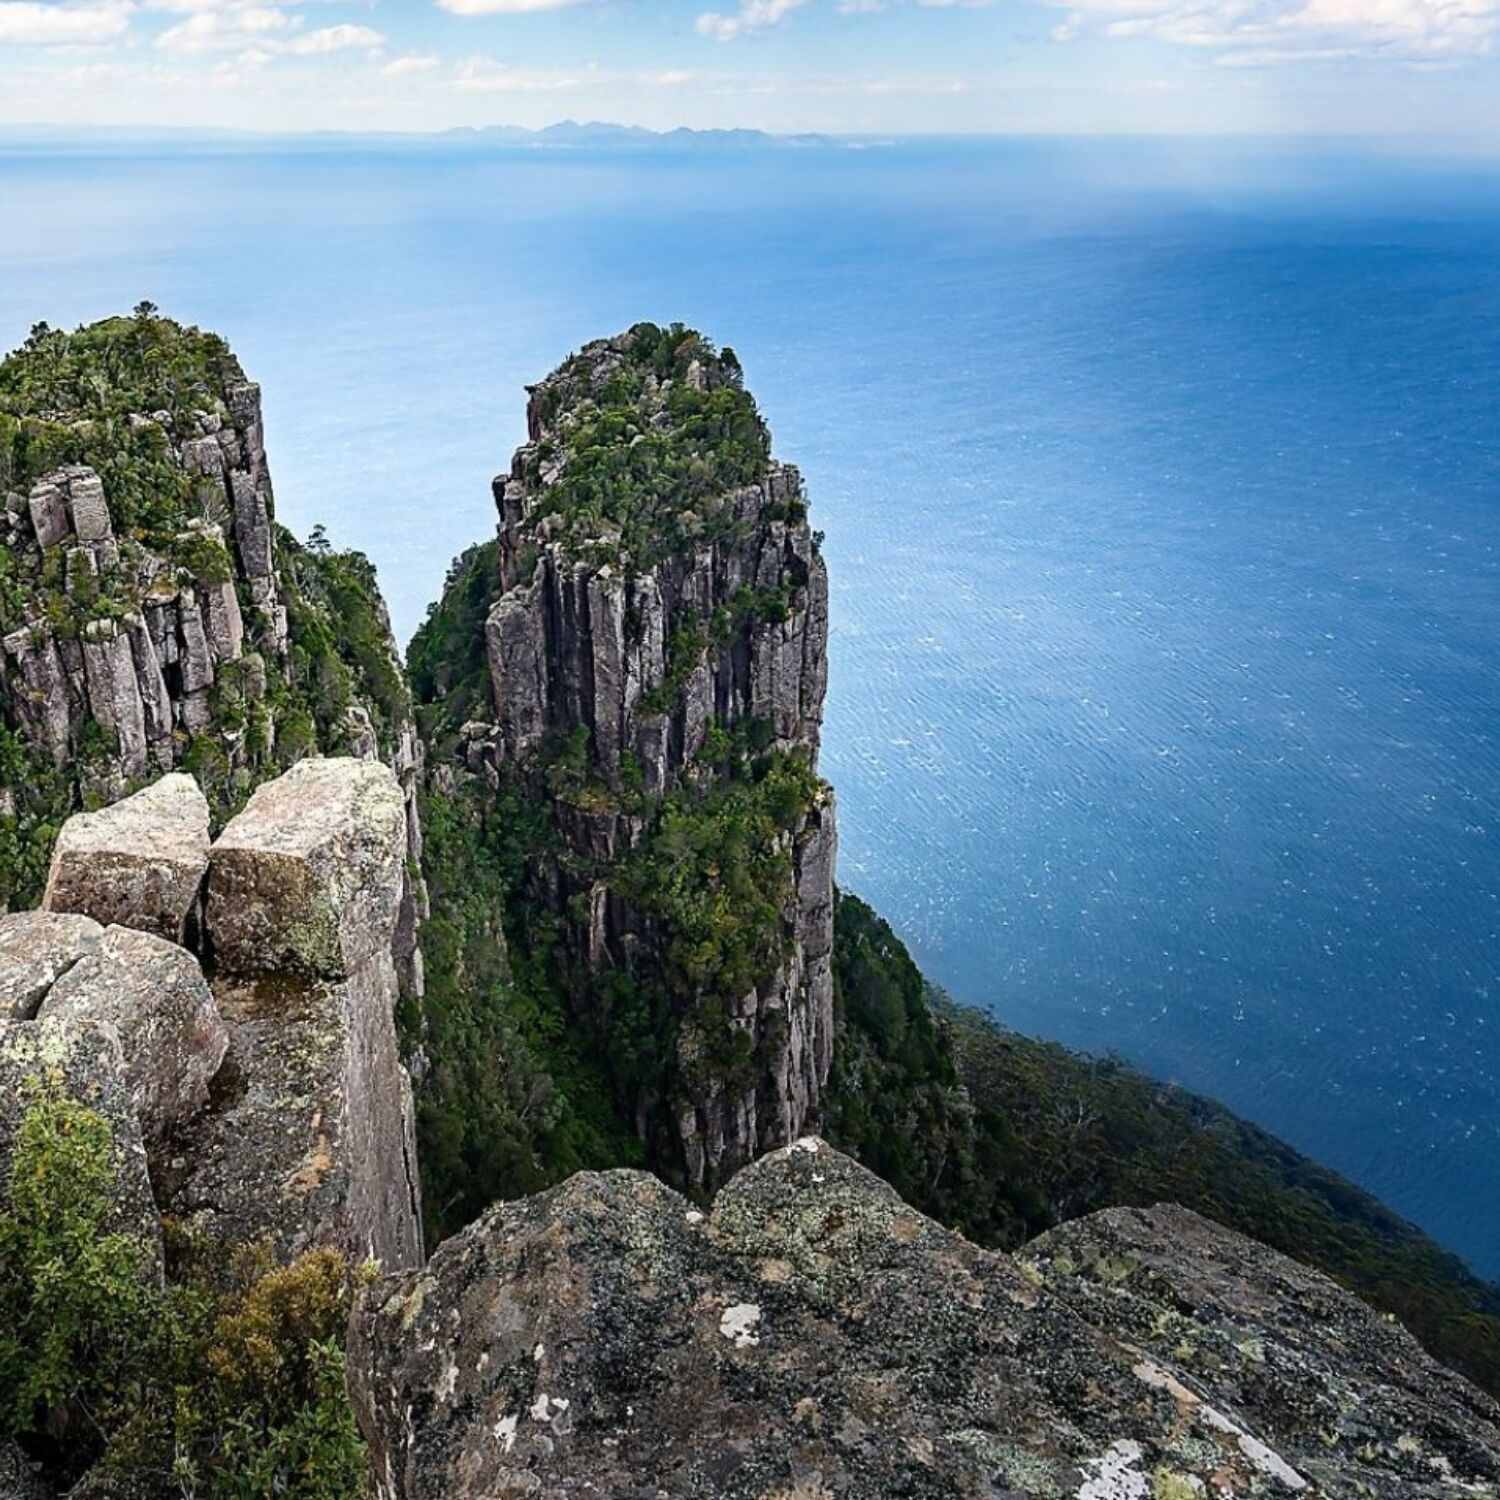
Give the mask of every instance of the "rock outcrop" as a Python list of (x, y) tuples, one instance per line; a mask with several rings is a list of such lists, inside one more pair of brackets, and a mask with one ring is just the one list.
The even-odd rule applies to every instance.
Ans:
[(205, 930), (215, 963), (214, 995), (230, 1029), (229, 1055), (210, 1109), (178, 1136), (174, 1164), (161, 1174), (166, 1201), (175, 1213), (226, 1244), (270, 1236), (285, 1257), (325, 1244), (396, 1267), (419, 1264), (423, 1252), (411, 1085), (398, 1054), (394, 1015), (399, 989), (395, 959), (407, 843), (402, 788), (384, 765), (353, 759), (309, 761), (259, 789), (211, 850)]
[[(492, 694), (486, 719), (468, 725), (459, 751), (470, 770), (525, 782), (551, 805), (561, 848), (539, 864), (537, 888), (565, 929), (561, 961), (584, 1028), (609, 1009), (580, 994), (621, 974), (661, 998), (666, 1012), (650, 1024), (668, 1037), (674, 1077), (657, 1077), (624, 1104), (664, 1169), (701, 1188), (814, 1121), (832, 1050), (832, 886), (836, 834), (831, 792), (819, 785), (771, 836), (786, 877), (755, 898), (772, 909), (764, 930), (747, 937), (758, 958), (746, 975), (678, 974), (669, 955), (683, 924), (633, 884), (629, 869), (646, 861), (666, 804), (707, 797), (780, 756), (815, 772), (826, 678), (827, 580), (797, 471), (769, 458), (769, 438), (739, 380), (738, 364), (689, 332), (642, 326), (618, 338), (591, 344), (530, 392), (529, 440), (494, 487), (498, 513), (498, 595), (484, 627)], [(715, 932), (706, 934), (709, 957), (692, 967), (714, 971)]]
[[(707, 1216), (653, 1178), (630, 1172), (582, 1175), (537, 1198), (499, 1206), (437, 1251), (426, 1268), (370, 1287), (357, 1310), (351, 1340), (351, 1377), (382, 1500), (548, 1497), (941, 1497), (1133, 1500), (1310, 1495), (1385, 1498), (1495, 1493), (1500, 1481), (1500, 1408), (1437, 1367), (1360, 1305), (1271, 1253), (1198, 1225), (1178, 1260), (1163, 1253), (1161, 1293), (1181, 1274), (1181, 1301), (1140, 1307), (1141, 1317), (1089, 1316), (1101, 1303), (1009, 1256), (983, 1251), (914, 1212), (874, 1176), (813, 1138), (766, 1157), (733, 1178)], [(1407, 1394), (1360, 1429), (1359, 1391), (1388, 1388), (1393, 1368), (1382, 1349), (1397, 1352)], [(1281, 1278), (1288, 1293), (1318, 1292), (1306, 1318), (1268, 1296)], [(1325, 1377), (1334, 1383), (1324, 1399), (1278, 1400)], [(1320, 1330), (1317, 1308), (1339, 1301), (1339, 1324)], [(1110, 1245), (1111, 1262), (1137, 1252), (1128, 1233)], [(1223, 1264), (1201, 1250), (1231, 1246)]]
[(126, 1078), (146, 1142), (155, 1144), (199, 1113), (208, 1103), (209, 1089), (228, 1048), (228, 1033), (196, 958), (188, 951), (154, 935), (114, 925), (105, 930), (96, 944), (51, 985), (37, 1015), (60, 1022), (85, 1021), (104, 1024), (118, 1036), (123, 1054)]
[(186, 940), (207, 868), (209, 845), (209, 806), (199, 786), (190, 776), (173, 772), (116, 804), (69, 818), (57, 839), (43, 904), (48, 911), (84, 914), (103, 924), (121, 923), (181, 944)]
[[(156, 1238), (158, 1212), (169, 1212), (202, 1243), (233, 1249), (267, 1241), (285, 1259), (324, 1246), (395, 1268), (420, 1264), (422, 1248), (411, 1089), (396, 1043), (398, 933), (408, 844), (403, 788), (383, 764), (346, 758), (304, 762), (258, 792), (189, 874), (164, 833), (158, 852), (172, 878), (156, 880), (147, 833), (163, 813), (191, 803), (192, 784), (148, 787), (102, 814), (79, 814), (59, 838), (59, 866), (79, 903), (118, 919), (106, 928), (87, 915), (39, 912), (0, 917), (0, 1018), (0, 1167), (29, 1097), (50, 1081), (105, 1115), (121, 1151), (121, 1193)], [(203, 907), (206, 920), (189, 924), (207, 959), (148, 930), (163, 916)]]
[(103, 930), (91, 917), (46, 912), (30, 912), (0, 916), (0, 1019), (31, 1020), (54, 983), (97, 944)]

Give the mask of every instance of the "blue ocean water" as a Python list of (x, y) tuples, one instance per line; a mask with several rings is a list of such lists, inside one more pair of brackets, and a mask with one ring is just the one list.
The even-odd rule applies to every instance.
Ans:
[(37, 318), (67, 325), (153, 299), (173, 314), (223, 330), (264, 387), (281, 518), (372, 554), (404, 636), (436, 593), (449, 557), (492, 528), (487, 482), (522, 436), (522, 388), (581, 340), (644, 318), (692, 322), (738, 350), (784, 454), (803, 465), (832, 568), (835, 627), (825, 766), (841, 792), (842, 880), (887, 913), (937, 980), (1020, 1029), (1126, 1058), (1224, 1100), (1369, 1187), (1491, 1274), (1500, 1276), (1500, 747), (1500, 168), (1268, 145), (930, 142), (866, 150), (555, 153), (328, 142), (58, 149), (0, 139), (0, 344), (14, 345)]

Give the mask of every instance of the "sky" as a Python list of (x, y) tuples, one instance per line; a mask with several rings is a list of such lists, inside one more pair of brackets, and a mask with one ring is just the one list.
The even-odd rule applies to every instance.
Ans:
[(465, 125), (544, 125), (564, 118), (609, 120), (658, 128), (727, 126), (858, 134), (1019, 132), (1220, 133), (1449, 137), (1500, 148), (1500, 0), (0, 0), (0, 124), (430, 131)]

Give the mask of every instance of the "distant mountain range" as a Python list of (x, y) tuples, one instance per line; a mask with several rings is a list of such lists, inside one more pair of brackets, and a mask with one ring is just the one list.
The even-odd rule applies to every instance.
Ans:
[(630, 148), (701, 150), (791, 148), (839, 148), (877, 144), (869, 138), (856, 140), (816, 134), (775, 135), (752, 129), (692, 129), (684, 127), (663, 131), (612, 123), (565, 120), (538, 130), (510, 125), (459, 127), (433, 133), (334, 131), (300, 132), (266, 132), (187, 128), (0, 125), (0, 146), (70, 145), (95, 149), (208, 141), (230, 146), (272, 139), (321, 145), (378, 141), (417, 144), (493, 145), (539, 149), (597, 149)]
[(816, 134), (774, 135), (756, 129), (715, 129), (697, 130), (684, 127), (663, 131), (606, 122), (582, 122), (565, 120), (538, 130), (515, 126), (459, 127), (441, 133), (445, 139), (463, 139), (548, 148), (639, 146), (691, 148), (762, 148), (770, 146), (825, 146), (841, 144), (836, 138)]

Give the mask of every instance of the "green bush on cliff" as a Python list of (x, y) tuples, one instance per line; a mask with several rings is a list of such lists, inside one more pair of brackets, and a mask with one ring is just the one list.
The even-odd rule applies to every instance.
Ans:
[(144, 303), (134, 316), (113, 318), (68, 333), (38, 323), (23, 346), (0, 363), (0, 488), (24, 492), (40, 475), (66, 464), (88, 464), (103, 479), (117, 533), (168, 538), (201, 512), (195, 479), (179, 466), (167, 431), (154, 420), (160, 413), (176, 438), (192, 435), (191, 423), (197, 412), (221, 410), (224, 387), (245, 377), (223, 339), (162, 317)]
[(201, 1496), (208, 1500), (261, 1500), (274, 1494), (297, 1500), (356, 1500), (365, 1493), (368, 1466), (344, 1389), (342, 1339), (350, 1308), (350, 1275), (341, 1255), (318, 1250), (283, 1268), (251, 1252), (235, 1267), (197, 1265), (162, 1285), (151, 1245), (115, 1224), (112, 1203), (118, 1148), (107, 1122), (52, 1080), (37, 1082), (16, 1133), (6, 1188), (0, 1195), (0, 1436), (14, 1438), (65, 1483), (96, 1460), (139, 1497)]
[(39, 1430), (51, 1415), (73, 1407), (97, 1424), (115, 1419), (138, 1395), (153, 1353), (158, 1311), (150, 1282), (148, 1248), (137, 1239), (110, 1227), (116, 1146), (105, 1120), (71, 1098), (56, 1083), (38, 1086), (16, 1131), (4, 1211), (0, 1216), (0, 1431), (16, 1434)]
[(623, 554), (631, 567), (646, 568), (686, 543), (725, 534), (732, 521), (721, 503), (726, 492), (763, 479), (770, 465), (770, 438), (751, 395), (743, 389), (737, 359), (718, 352), (707, 339), (677, 323), (665, 329), (645, 322), (629, 331), (603, 384), (597, 384), (595, 358), (586, 352), (565, 363), (542, 388), (543, 420), (557, 420), (559, 475), (543, 492), (534, 517), (555, 516), (565, 541), (580, 552), (602, 539), (601, 562)]

